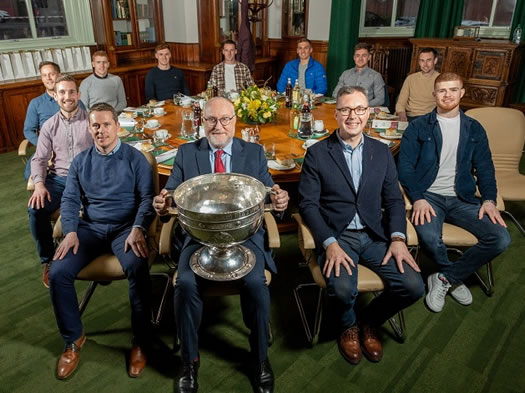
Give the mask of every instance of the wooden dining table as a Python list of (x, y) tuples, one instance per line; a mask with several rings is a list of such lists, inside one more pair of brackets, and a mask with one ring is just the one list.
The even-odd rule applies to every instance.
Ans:
[[(294, 169), (288, 170), (278, 170), (270, 169), (273, 178), (276, 183), (298, 182), (301, 170), (302, 159), (307, 151), (303, 147), (305, 141), (289, 135), (289, 109), (283, 107), (278, 110), (277, 116), (272, 123), (259, 125), (259, 141), (260, 145), (275, 143), (275, 156), (291, 156), (297, 162)], [(167, 150), (179, 146), (190, 141), (181, 137), (182, 111), (192, 109), (174, 105), (171, 101), (166, 101), (164, 107), (165, 115), (152, 118), (159, 120), (159, 129), (167, 129), (171, 136), (166, 141), (166, 145), (159, 149)], [(317, 104), (311, 111), (315, 120), (323, 120), (325, 127), (329, 132), (326, 137), (338, 127), (334, 116), (335, 104), (324, 104)], [(256, 125), (246, 124), (237, 118), (235, 136), (241, 138), (241, 129), (246, 128), (254, 128)], [(169, 176), (172, 166), (161, 163), (158, 166), (159, 174)], [(398, 154), (400, 140), (392, 140), (391, 147), (392, 154)], [(155, 130), (145, 128), (145, 137), (152, 138)], [(371, 129), (368, 134), (373, 137), (380, 137), (376, 130)]]

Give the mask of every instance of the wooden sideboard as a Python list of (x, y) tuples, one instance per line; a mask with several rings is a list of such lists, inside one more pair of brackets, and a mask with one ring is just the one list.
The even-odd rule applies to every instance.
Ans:
[(511, 103), (513, 90), (517, 82), (518, 67), (523, 54), (524, 47), (505, 40), (479, 40), (425, 39), (409, 39), (413, 46), (410, 71), (411, 73), (419, 71), (418, 62), (418, 55), (420, 48), (431, 47), (439, 51), (439, 60), (436, 68), (441, 72), (455, 72), (464, 78), (465, 95), (461, 102), (461, 107), (468, 108), (487, 106), (506, 106)]
[[(32, 99), (43, 93), (44, 88), (39, 78), (32, 78), (23, 81), (7, 82), (0, 82), (0, 152), (16, 150), (20, 142), (24, 139), (23, 128), (27, 107)], [(110, 68), (110, 73), (120, 76), (123, 82), (129, 106), (139, 106), (145, 102), (145, 79), (147, 72), (157, 63), (143, 63), (135, 65)], [(175, 66), (183, 70), (187, 84), (192, 94), (196, 94), (205, 90), (213, 65), (209, 63), (176, 63)], [(270, 85), (275, 86), (276, 61), (274, 57), (256, 59), (256, 69), (254, 75), (255, 80), (264, 80), (273, 75)], [(77, 80), (79, 84), (89, 73), (82, 72), (72, 74)]]

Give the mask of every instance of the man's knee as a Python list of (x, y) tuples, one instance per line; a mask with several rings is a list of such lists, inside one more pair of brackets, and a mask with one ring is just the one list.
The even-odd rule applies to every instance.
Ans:
[(493, 236), (492, 247), (497, 254), (501, 254), (510, 244), (511, 242), (511, 237), (509, 233), (505, 228), (501, 227), (498, 226), (498, 230), (495, 232)]
[(73, 282), (75, 280), (75, 276), (69, 268), (67, 259), (62, 259), (64, 260), (59, 260), (55, 261), (50, 264), (49, 279), (50, 285), (53, 285), (59, 283)]
[(429, 225), (427, 224), (415, 226), (419, 242), (427, 248), (432, 249), (436, 248), (437, 245), (442, 242), (442, 229), (438, 230), (435, 226)]
[(422, 278), (420, 274), (413, 274), (409, 279), (404, 281), (404, 288), (405, 296), (415, 302), (416, 301), (425, 295), (425, 286)]
[(352, 285), (350, 280), (344, 280), (340, 278), (335, 278), (329, 281), (333, 281), (327, 285), (327, 295), (332, 298), (337, 299), (337, 301), (343, 304), (350, 305), (354, 304), (356, 299), (358, 295), (357, 285)]

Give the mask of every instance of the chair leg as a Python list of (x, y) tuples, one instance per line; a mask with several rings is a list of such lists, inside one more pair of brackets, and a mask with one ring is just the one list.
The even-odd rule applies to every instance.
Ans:
[(521, 232), (522, 236), (525, 236), (525, 230), (518, 220), (508, 211), (504, 210), (503, 209), (502, 213), (505, 213), (513, 222), (517, 227), (520, 232)]
[(403, 311), (402, 310), (397, 314), (397, 318), (394, 316), (392, 317), (388, 320), (391, 327), (397, 340), (401, 343), (404, 343), (406, 336), (405, 334), (406, 330), (405, 320)]
[(306, 287), (315, 286), (317, 287), (317, 284), (313, 283), (308, 283), (306, 284), (299, 284), (294, 290), (294, 295), (296, 302), (303, 326), (308, 342), (313, 345), (317, 342), (319, 332), (320, 328), (320, 324), (322, 317), (322, 298), (324, 290), (319, 287), (319, 290), (317, 300), (316, 310), (313, 327), (311, 331), (308, 321), (299, 293), (302, 288)]
[(164, 310), (168, 295), (169, 290), (172, 286), (171, 283), (172, 279), (169, 273), (150, 273), (150, 276), (158, 276), (166, 278), (166, 283), (164, 287), (163, 294), (155, 318), (153, 318), (153, 310), (152, 313), (152, 323), (157, 326), (160, 324)]
[(477, 278), (481, 285), (483, 290), (488, 297), (492, 296), (494, 291), (494, 280), (492, 262), (488, 262), (486, 266), (487, 270), (487, 277), (486, 282), (477, 271), (474, 274), (476, 278)]
[(97, 281), (92, 281), (88, 286), (79, 304), (79, 309), (80, 315), (82, 315), (86, 308), (95, 290), (98, 283)]

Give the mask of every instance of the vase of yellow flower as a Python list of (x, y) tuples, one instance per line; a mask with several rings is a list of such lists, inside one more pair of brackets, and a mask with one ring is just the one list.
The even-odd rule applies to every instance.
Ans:
[(265, 87), (260, 88), (255, 85), (253, 85), (242, 91), (239, 96), (234, 102), (235, 113), (243, 122), (251, 124), (263, 124), (271, 122), (274, 120), (279, 104), (275, 98), (271, 89)]

